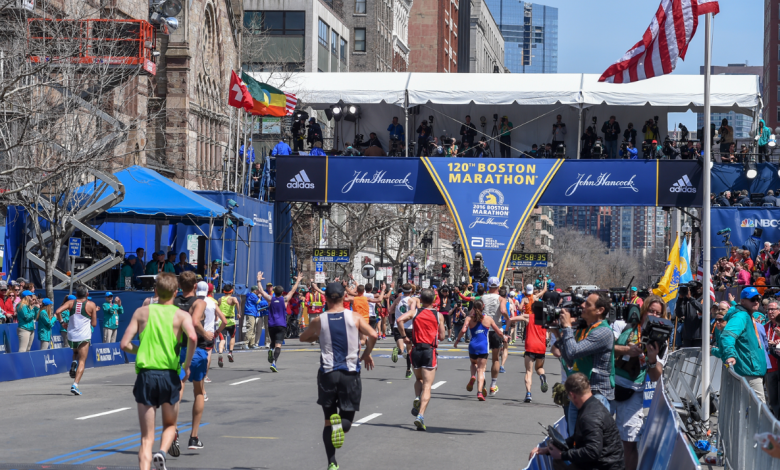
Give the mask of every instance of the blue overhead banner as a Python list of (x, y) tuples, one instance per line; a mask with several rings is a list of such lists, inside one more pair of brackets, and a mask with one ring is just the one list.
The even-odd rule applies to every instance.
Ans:
[(595, 164), (588, 160), (568, 160), (553, 179), (541, 199), (539, 205), (557, 205), (574, 206), (578, 205), (597, 206), (655, 206), (656, 190), (657, 160), (610, 160), (608, 164)]
[(473, 263), (475, 253), (481, 253), (486, 267), (491, 275), (502, 279), (509, 262), (511, 253), (523, 226), (553, 177), (565, 160), (545, 159), (541, 160), (521, 159), (435, 158), (422, 158), (424, 163), (444, 199), (454, 221), (469, 265)]
[(712, 247), (711, 258), (714, 263), (719, 257), (728, 257), (730, 246), (750, 250), (751, 258), (755, 259), (759, 251), (763, 249), (764, 242), (776, 243), (780, 238), (780, 208), (716, 208), (711, 209), (711, 235)]

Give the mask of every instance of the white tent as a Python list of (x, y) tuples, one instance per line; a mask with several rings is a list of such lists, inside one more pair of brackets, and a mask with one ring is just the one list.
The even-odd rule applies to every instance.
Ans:
[[(434, 135), (458, 136), (465, 115), (470, 115), (479, 132), (491, 137), (494, 115), (506, 115), (513, 124), (512, 147), (526, 151), (535, 143), (551, 142), (552, 125), (559, 113), (569, 129), (566, 140), (569, 155), (574, 156), (582, 131), (597, 118), (596, 132), (610, 115), (615, 115), (623, 130), (630, 121), (638, 131), (637, 140), (642, 141), (642, 123), (657, 115), (663, 139), (668, 128), (667, 117), (668, 112), (701, 111), (703, 106), (703, 76), (689, 75), (670, 75), (628, 84), (599, 83), (596, 74), (442, 74), (420, 73), (303, 73), (282, 77), (254, 72), (254, 78), (278, 86), (288, 92), (296, 93), (301, 104), (316, 109), (325, 109), (337, 103), (359, 105), (361, 118), (355, 124), (341, 120), (335, 129), (339, 139), (336, 147), (362, 133), (367, 139), (369, 132), (376, 132), (387, 150), (388, 134), (386, 130), (393, 116), (397, 116), (405, 128), (409, 139), (414, 139), (414, 131), (423, 118), (434, 117)], [(712, 79), (711, 103), (713, 112), (736, 112), (757, 117), (761, 104), (758, 75), (714, 75)], [(480, 128), (480, 117), (485, 117), (486, 125)]]

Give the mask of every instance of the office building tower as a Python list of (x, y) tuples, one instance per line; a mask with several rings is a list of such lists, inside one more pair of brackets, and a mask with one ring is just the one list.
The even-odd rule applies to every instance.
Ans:
[(557, 73), (558, 47), (558, 8), (521, 1), (497, 0), (486, 0), (488, 7), (497, 23), (505, 41), (505, 59), (504, 63), (511, 73)]

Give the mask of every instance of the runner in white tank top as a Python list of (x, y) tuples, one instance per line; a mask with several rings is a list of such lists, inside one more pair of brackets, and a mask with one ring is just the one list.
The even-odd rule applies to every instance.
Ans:
[(62, 322), (62, 314), (66, 309), (71, 313), (68, 325), (68, 342), (73, 351), (73, 359), (70, 370), (70, 375), (74, 382), (71, 387), (71, 393), (78, 396), (83, 394), (79, 390), (78, 385), (83, 374), (92, 334), (92, 329), (97, 326), (97, 311), (94, 303), (88, 300), (89, 293), (86, 287), (82, 285), (77, 287), (76, 292), (77, 299), (65, 302), (55, 313), (59, 321)]

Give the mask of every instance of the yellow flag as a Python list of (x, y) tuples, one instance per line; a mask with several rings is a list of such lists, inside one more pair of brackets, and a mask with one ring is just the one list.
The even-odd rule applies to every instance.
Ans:
[(653, 293), (663, 298), (664, 302), (669, 302), (677, 297), (681, 270), (681, 261), (679, 243), (679, 236), (670, 252), (665, 272), (658, 284), (657, 288), (653, 289)]

